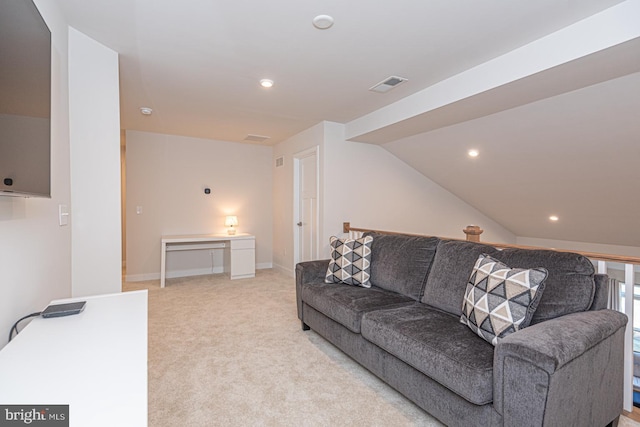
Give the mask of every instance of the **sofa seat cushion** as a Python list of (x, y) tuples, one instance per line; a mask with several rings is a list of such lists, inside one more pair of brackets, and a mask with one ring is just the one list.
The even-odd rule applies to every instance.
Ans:
[(355, 333), (360, 333), (362, 315), (369, 311), (389, 307), (395, 307), (399, 305), (406, 305), (414, 302), (411, 298), (381, 289), (376, 287), (366, 288), (330, 283), (302, 284), (302, 301)]
[(365, 313), (362, 318), (361, 331), (363, 337), (398, 358), (472, 403), (482, 405), (493, 402), (493, 367), (494, 347), (476, 335), (465, 325), (460, 322), (458, 317), (421, 303), (415, 303), (411, 305), (386, 309)]

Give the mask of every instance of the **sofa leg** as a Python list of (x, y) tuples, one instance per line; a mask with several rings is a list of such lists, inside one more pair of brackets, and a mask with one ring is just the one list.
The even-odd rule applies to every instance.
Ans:
[(302, 321), (301, 322), (301, 326), (303, 331), (310, 330), (310, 327), (307, 325)]
[(606, 427), (617, 427), (618, 425), (619, 420), (620, 416), (617, 416), (613, 421), (609, 423)]

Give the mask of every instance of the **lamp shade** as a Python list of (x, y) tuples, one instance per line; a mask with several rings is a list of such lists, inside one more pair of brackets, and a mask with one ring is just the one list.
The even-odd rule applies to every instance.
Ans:
[(225, 222), (225, 226), (228, 227), (238, 226), (238, 221), (237, 216), (226, 216)]

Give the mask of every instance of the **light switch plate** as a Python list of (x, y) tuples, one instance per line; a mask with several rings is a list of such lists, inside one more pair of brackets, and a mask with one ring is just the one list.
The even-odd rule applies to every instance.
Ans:
[(61, 204), (59, 206), (59, 224), (60, 226), (64, 226), (68, 225), (69, 214), (67, 205)]

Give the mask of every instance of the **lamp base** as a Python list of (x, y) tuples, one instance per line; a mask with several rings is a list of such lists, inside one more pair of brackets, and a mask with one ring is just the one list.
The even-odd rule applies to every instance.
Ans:
[(234, 228), (230, 228), (227, 231), (229, 236), (230, 235), (234, 235), (236, 234), (236, 230)]

